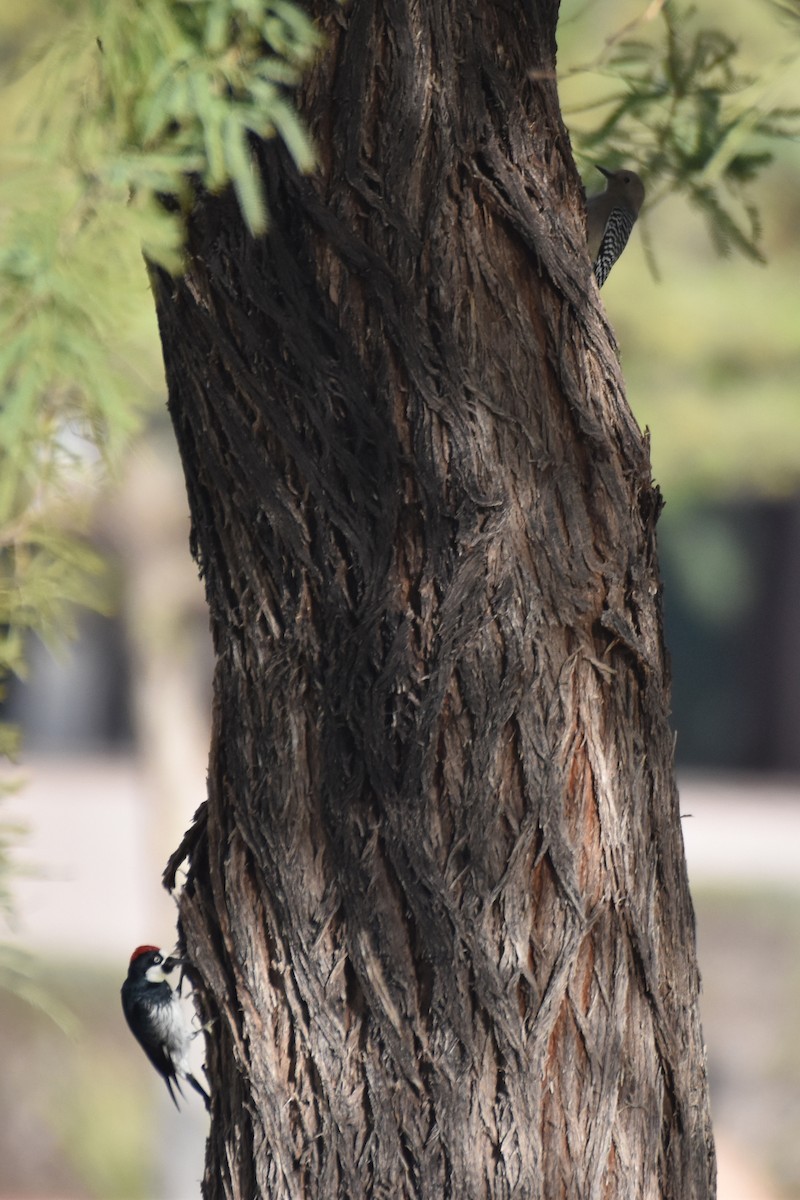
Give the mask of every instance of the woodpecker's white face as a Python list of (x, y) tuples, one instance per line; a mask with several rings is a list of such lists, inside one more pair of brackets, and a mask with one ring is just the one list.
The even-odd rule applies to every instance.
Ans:
[(159, 951), (155, 957), (153, 963), (145, 972), (145, 977), (148, 982), (155, 984), (166, 982), (171, 984), (170, 976), (177, 964), (175, 960), (164, 956), (163, 951)]

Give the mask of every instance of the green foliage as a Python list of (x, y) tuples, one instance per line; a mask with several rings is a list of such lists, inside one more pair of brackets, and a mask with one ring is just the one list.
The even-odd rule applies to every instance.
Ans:
[[(140, 251), (173, 272), (181, 270), (185, 219), (198, 186), (217, 192), (232, 184), (252, 233), (264, 231), (266, 218), (262, 184), (251, 158), (249, 136), (281, 137), (301, 170), (313, 166), (312, 146), (287, 95), (321, 42), (308, 16), (289, 0), (87, 0), (58, 10), (48, 5), (43, 14), (50, 39), (27, 68), (12, 61), (3, 90), (5, 127), (0, 136), (0, 630), (0, 683), (11, 672), (23, 674), (25, 635), (32, 630), (45, 637), (68, 634), (70, 606), (103, 604), (99, 559), (77, 535), (104, 468), (117, 461), (153, 391), (140, 372), (134, 330), (149, 299)], [(13, 732), (0, 728), (0, 752), (14, 749)]]
[[(32, 156), (18, 159), (18, 171), (5, 174), (0, 192), (0, 537), (0, 682), (11, 673), (23, 675), (26, 637), (32, 631), (53, 642), (70, 630), (70, 610), (74, 603), (102, 605), (99, 557), (75, 534), (96, 490), (99, 472), (98, 445), (112, 458), (134, 427), (133, 383), (107, 348), (114, 345), (116, 322), (124, 319), (125, 303), (114, 299), (113, 266), (125, 261), (124, 252), (115, 259), (92, 232), (85, 197), (69, 177), (54, 187), (53, 174)], [(12, 730), (0, 727), (0, 752), (11, 754), (16, 747)]]
[(97, 4), (96, 20), (100, 81), (97, 117), (111, 135), (114, 151), (103, 164), (103, 174), (113, 185), (124, 184), (135, 194), (153, 192), (172, 197), (185, 212), (197, 182), (214, 193), (233, 183), (244, 217), (253, 233), (264, 232), (267, 219), (261, 180), (252, 163), (248, 136), (281, 137), (301, 170), (310, 170), (315, 161), (311, 144), (286, 92), (298, 82), (321, 42), (311, 20), (290, 0), (118, 0)]
[[(609, 66), (624, 41), (646, 44), (654, 62), (668, 50), (666, 18), (645, 0), (621, 0), (608, 13), (581, 0), (563, 0), (559, 36), (560, 94), (588, 191), (603, 185), (594, 163), (642, 168), (647, 178), (648, 200), (620, 267), (615, 269), (603, 293), (621, 345), (628, 397), (642, 426), (650, 427), (653, 469), (672, 513), (679, 507), (751, 496), (787, 497), (800, 483), (800, 410), (796, 397), (797, 355), (796, 280), (800, 268), (794, 199), (800, 186), (800, 140), (791, 138), (800, 101), (800, 5), (797, 0), (781, 0), (780, 8), (792, 4), (797, 14), (783, 24), (774, 19), (779, 9), (769, 2), (710, 0), (702, 8), (702, 22), (673, 9), (674, 59), (698, 60), (693, 48), (701, 25), (725, 30), (720, 48), (740, 47), (726, 78), (721, 61), (714, 79), (716, 120), (734, 125), (718, 153), (698, 162), (697, 176), (682, 183), (667, 166), (661, 176), (651, 173), (651, 155), (673, 110), (673, 96), (653, 80), (653, 104), (611, 126), (611, 149), (591, 140), (593, 133), (626, 98), (629, 85), (617, 81)], [(752, 253), (740, 254), (725, 223), (707, 200), (705, 187), (749, 238), (751, 220), (746, 207), (759, 208), (754, 248), (769, 260), (769, 270), (757, 269)], [(657, 287), (645, 261), (652, 237), (661, 281)], [(709, 155), (702, 128), (686, 136), (687, 156), (698, 141)], [(733, 253), (720, 259), (716, 246), (727, 237)], [(677, 107), (688, 106), (692, 89), (684, 75), (684, 98)], [(702, 40), (708, 63), (715, 41)], [(733, 76), (743, 83), (726, 92)]]
[[(592, 72), (611, 82), (611, 89), (583, 111), (602, 118), (589, 125), (573, 120), (572, 134), (580, 158), (612, 165), (634, 163), (647, 182), (649, 208), (666, 194), (682, 193), (705, 220), (714, 246), (722, 255), (734, 250), (762, 262), (760, 219), (755, 205), (746, 199), (746, 188), (772, 160), (771, 142), (779, 138), (796, 138), (800, 132), (800, 108), (769, 108), (765, 98), (774, 78), (770, 71), (756, 79), (741, 69), (739, 44), (721, 29), (697, 28), (695, 10), (668, 3), (660, 5), (659, 19), (650, 37), (628, 35), (641, 30), (637, 21), (609, 41), (598, 59), (571, 73)], [(800, 46), (794, 46), (781, 63), (782, 69), (800, 59)]]

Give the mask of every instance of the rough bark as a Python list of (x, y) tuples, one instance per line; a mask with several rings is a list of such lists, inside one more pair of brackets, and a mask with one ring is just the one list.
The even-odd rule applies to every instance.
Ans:
[(645, 442), (624, 400), (615, 346), (589, 274), (580, 193), (552, 79), (556, 7), (467, 0), (355, 0), (322, 8), (329, 43), (301, 98), (322, 155), (318, 174), (300, 179), (275, 145), (256, 148), (269, 185), (271, 232), (256, 242), (245, 233), (231, 197), (205, 198), (193, 216), (190, 270), (178, 284), (155, 280), (172, 413), (186, 473), (195, 550), (205, 579), (217, 660), (208, 800), (167, 872), (189, 858), (180, 921), (213, 1026), (207, 1049), (214, 1110), (203, 1193), (210, 1198), (459, 1197), (710, 1198), (714, 1181), (692, 920), (675, 786), (654, 529), (660, 504)]

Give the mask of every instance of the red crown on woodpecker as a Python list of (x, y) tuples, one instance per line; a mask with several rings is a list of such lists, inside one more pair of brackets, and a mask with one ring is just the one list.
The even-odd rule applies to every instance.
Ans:
[(156, 952), (154, 953), (161, 953), (160, 947), (153, 945), (141, 945), (136, 948), (131, 955), (129, 962), (129, 964), (134, 962), (141, 954)]

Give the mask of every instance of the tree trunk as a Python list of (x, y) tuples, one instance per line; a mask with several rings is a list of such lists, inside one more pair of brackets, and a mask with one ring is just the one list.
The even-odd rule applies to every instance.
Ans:
[(167, 872), (189, 859), (180, 920), (212, 1025), (207, 1053), (214, 1108), (203, 1193), (209, 1198), (604, 1198), (710, 1198), (715, 1190), (692, 922), (675, 785), (654, 528), (661, 500), (651, 481), (647, 446), (625, 403), (614, 344), (589, 273), (580, 192), (553, 80), (556, 6), (454, 0), (321, 3), (328, 43), (300, 98), (321, 154), (318, 174), (302, 179), (275, 143), (255, 148), (268, 184), (272, 223), (266, 239), (248, 237), (231, 196), (203, 199), (192, 216), (190, 269), (178, 284), (155, 279), (173, 419), (187, 476), (194, 550), (205, 578), (217, 661), (208, 800)]

